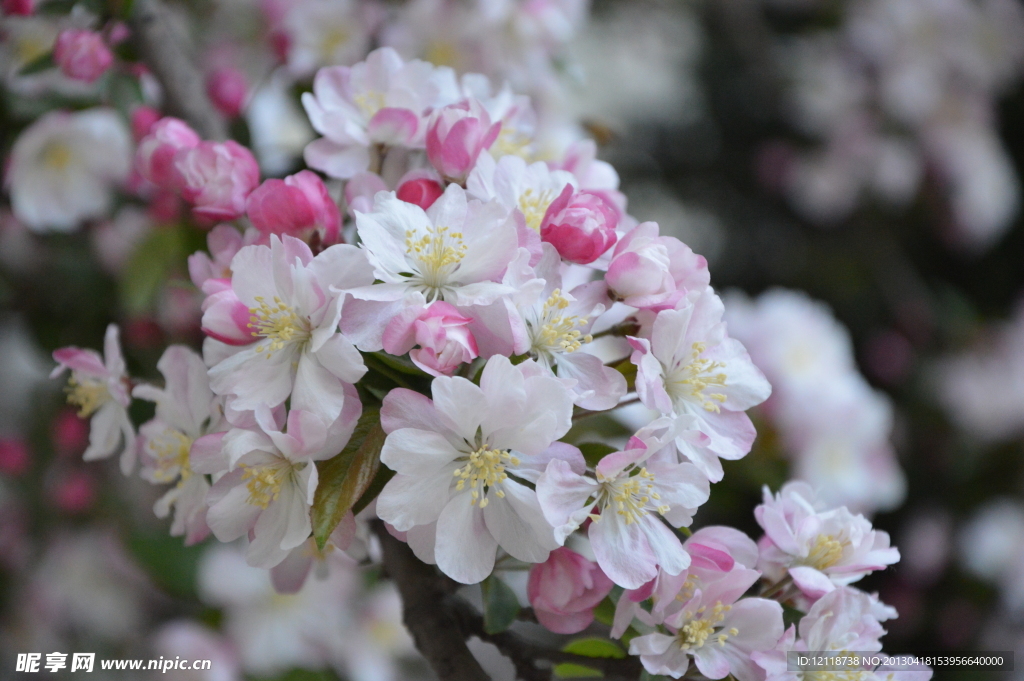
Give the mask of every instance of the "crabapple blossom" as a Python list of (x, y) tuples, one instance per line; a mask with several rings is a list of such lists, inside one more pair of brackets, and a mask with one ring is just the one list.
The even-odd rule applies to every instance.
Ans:
[(351, 511), (348, 511), (328, 538), (323, 550), (319, 549), (314, 538), (310, 537), (306, 542), (292, 549), (284, 560), (271, 569), (270, 574), (275, 591), (282, 594), (293, 594), (301, 590), (311, 571), (315, 571), (317, 578), (324, 578), (330, 570), (329, 563), (341, 557), (341, 553), (350, 547), (357, 534), (356, 521)]
[(594, 609), (608, 594), (615, 584), (602, 572), (600, 567), (579, 554), (565, 547), (559, 547), (551, 552), (547, 561), (533, 566), (530, 571), (527, 589), (529, 600), (540, 623), (552, 632), (564, 634), (578, 633), (590, 625), (594, 617)]
[(598, 193), (585, 190), (577, 191), (568, 185), (548, 207), (540, 227), (541, 238), (554, 246), (566, 261), (581, 264), (589, 264), (596, 260), (615, 243), (618, 237), (615, 230), (619, 220), (619, 214), (615, 207)]
[(206, 497), (210, 486), (204, 475), (194, 473), (190, 464), (190, 452), (194, 441), (209, 433), (227, 429), (220, 406), (210, 388), (206, 365), (198, 354), (184, 346), (171, 345), (163, 354), (157, 366), (165, 378), (165, 387), (161, 389), (147, 384), (136, 385), (132, 396), (156, 403), (156, 416), (139, 428), (139, 454), (142, 461), (142, 477), (155, 484), (175, 484), (157, 503), (154, 508), (157, 517), (164, 518), (174, 509), (174, 519), (171, 526), (171, 536), (185, 536), (186, 545), (197, 543), (209, 534), (206, 518)]
[(462, 364), (468, 363), (480, 355), (474, 336), (467, 327), (473, 320), (460, 314), (456, 308), (442, 301), (436, 301), (424, 307), (409, 306), (390, 321), (383, 335), (384, 351), (400, 357), (408, 352), (413, 363), (432, 376), (449, 375)]
[(262, 237), (256, 229), (249, 229), (243, 234), (229, 224), (220, 224), (207, 233), (207, 246), (209, 253), (199, 251), (189, 256), (188, 263), (190, 278), (195, 286), (209, 295), (217, 291), (229, 288), (232, 274), (231, 263), (235, 255), (244, 247), (255, 243)]
[(544, 465), (555, 457), (567, 457), (566, 467), (582, 471), (584, 464), (578, 449), (554, 442), (571, 426), (572, 399), (569, 392), (559, 379), (544, 375), (532, 361), (515, 366), (505, 357), (494, 355), (484, 366), (479, 386), (461, 377), (437, 377), (431, 385), (433, 400), (407, 389), (394, 389), (385, 397), (380, 421), (387, 435), (380, 460), (396, 472), (377, 499), (377, 515), (408, 536), (408, 541), (420, 557), (436, 563), (443, 572), (461, 583), (478, 583), (492, 572), (498, 546), (519, 560), (542, 563), (559, 543), (542, 513), (534, 491), (518, 480), (535, 481)]
[(259, 170), (256, 160), (250, 151), (232, 140), (224, 142), (214, 142), (204, 141), (175, 155), (174, 165), (182, 180), (180, 191), (184, 199), (193, 204), (193, 211), (196, 215), (215, 220), (230, 220), (241, 216), (245, 211), (247, 198), (259, 183)]
[(753, 652), (773, 649), (783, 632), (782, 607), (778, 602), (761, 598), (738, 598), (759, 578), (756, 571), (738, 567), (694, 592), (679, 610), (664, 621), (668, 633), (655, 632), (631, 639), (629, 653), (638, 656), (648, 673), (681, 678), (688, 668), (691, 656), (699, 671), (708, 679), (719, 679), (731, 674), (739, 681), (756, 681), (759, 677), (759, 670), (750, 659)]
[(426, 152), (431, 164), (445, 177), (453, 181), (464, 181), (476, 163), (480, 155), (494, 143), (501, 129), (501, 122), (493, 123), (485, 108), (476, 99), (469, 99), (437, 109), (432, 115), (426, 133)]
[[(350, 436), (361, 409), (353, 394), (348, 406), (332, 424), (312, 413), (293, 408), (288, 412), (286, 424), (275, 418), (266, 405), (255, 409), (256, 428), (233, 428), (225, 434), (207, 435), (193, 447), (192, 469), (199, 473), (216, 473), (227, 460), (227, 472), (214, 483), (208, 495), (207, 524), (220, 541), (228, 542), (248, 534), (251, 538), (246, 554), (247, 562), (253, 566), (271, 568), (285, 560), (290, 551), (307, 541), (311, 531), (309, 512), (318, 479), (315, 461), (331, 457), (342, 449)], [(219, 442), (221, 448), (220, 455), (214, 453)]]
[(391, 48), (385, 47), (370, 53), (364, 62), (351, 66), (333, 66), (319, 70), (313, 82), (313, 92), (303, 94), (302, 101), (313, 128), (323, 136), (309, 144), (304, 151), (307, 165), (332, 177), (348, 179), (369, 168), (374, 145), (396, 145), (422, 148), (425, 130), (423, 115), (429, 108), (443, 106), (456, 100), (458, 89), (453, 70), (417, 60), (406, 62)]
[(40, 117), (20, 134), (12, 147), (5, 175), (5, 184), (8, 189), (14, 214), (22, 224), (34, 231), (72, 231), (83, 221), (104, 216), (112, 204), (112, 190), (127, 179), (131, 168), (132, 143), (129, 131), (119, 115), (111, 109), (97, 107), (77, 112), (53, 111)]
[(721, 320), (724, 309), (721, 299), (711, 290), (693, 290), (678, 302), (678, 308), (660, 311), (653, 321), (649, 338), (628, 338), (634, 350), (630, 360), (638, 367), (636, 387), (639, 398), (647, 406), (667, 415), (686, 416), (693, 419), (693, 428), (705, 438), (697, 445), (684, 433), (675, 441), (680, 453), (688, 458), (713, 482), (721, 481), (723, 472), (719, 458), (740, 459), (748, 453), (755, 435), (753, 426), (745, 410), (762, 402), (770, 395), (771, 387), (758, 368), (754, 366), (742, 344), (727, 335), (725, 324)]
[(211, 101), (218, 110), (229, 118), (236, 118), (240, 114), (247, 95), (248, 85), (245, 75), (237, 69), (229, 67), (216, 69), (206, 78), (206, 92)]
[(398, 199), (419, 206), (426, 211), (445, 192), (441, 183), (429, 177), (416, 177), (404, 181), (397, 188), (396, 195)]
[(227, 396), (230, 407), (249, 411), (261, 405), (277, 406), (291, 396), (291, 407), (313, 412), (329, 423), (336, 419), (346, 405), (345, 385), (357, 382), (367, 370), (360, 355), (348, 338), (336, 332), (345, 296), (332, 290), (366, 284), (373, 279), (369, 266), (357, 247), (335, 244), (314, 257), (306, 244), (292, 237), (271, 235), (270, 246), (255, 245), (242, 248), (232, 261), (231, 288), (212, 294), (204, 304), (203, 327), (206, 334), (236, 347), (234, 352), (210, 367), (210, 384), (215, 393)]
[(135, 155), (135, 167), (141, 176), (163, 189), (178, 191), (183, 186), (184, 180), (175, 162), (179, 153), (194, 148), (202, 141), (200, 136), (182, 120), (171, 117), (164, 117), (152, 124), (147, 133), (140, 141)]
[(113, 56), (100, 33), (83, 29), (67, 29), (58, 34), (53, 50), (53, 59), (65, 75), (73, 79), (92, 83), (105, 73), (113, 62)]
[(628, 589), (635, 589), (656, 577), (659, 567), (670, 575), (678, 574), (689, 566), (691, 560), (679, 540), (660, 517), (677, 527), (688, 525), (695, 510), (709, 498), (709, 481), (692, 464), (661, 460), (648, 463), (648, 459), (673, 437), (677, 423), (662, 417), (630, 439), (625, 450), (607, 455), (597, 464), (595, 479), (574, 470), (570, 462), (553, 458), (537, 482), (537, 496), (546, 519), (555, 529), (555, 538), (562, 542), (589, 517), (592, 521), (587, 534), (599, 566), (615, 583)]
[(808, 484), (801, 482), (789, 482), (774, 497), (766, 486), (763, 491), (764, 503), (755, 509), (755, 518), (766, 534), (760, 544), (761, 556), (758, 564), (768, 577), (777, 580), (787, 574), (806, 596), (814, 599), (858, 580), (872, 571), (883, 569), (899, 560), (899, 551), (889, 545), (889, 536), (886, 532), (872, 529), (871, 523), (861, 515), (853, 515), (844, 507), (827, 510)]
[(662, 309), (674, 307), (689, 291), (701, 291), (708, 287), (710, 280), (706, 259), (693, 253), (690, 248), (674, 237), (659, 236), (658, 224), (651, 222), (645, 222), (638, 225), (624, 235), (619, 240), (612, 254), (605, 279), (613, 295), (634, 307)]
[(120, 345), (118, 327), (112, 323), (106, 329), (103, 358), (95, 350), (84, 350), (73, 346), (54, 350), (53, 357), (58, 364), (49, 376), (54, 379), (67, 369), (71, 370), (67, 391), (69, 403), (78, 407), (80, 419), (90, 417), (89, 445), (82, 458), (87, 461), (106, 458), (120, 451), (120, 468), (127, 476), (134, 467), (136, 457), (134, 428), (126, 410), (131, 402), (131, 387)]
[(337, 205), (328, 193), (327, 189), (320, 177), (311, 171), (304, 170), (283, 179), (268, 179), (249, 194), (246, 204), (247, 215), (255, 227), (263, 234), (288, 234), (299, 238), (311, 231), (321, 232), (322, 244), (335, 244), (339, 238), (341, 219)]

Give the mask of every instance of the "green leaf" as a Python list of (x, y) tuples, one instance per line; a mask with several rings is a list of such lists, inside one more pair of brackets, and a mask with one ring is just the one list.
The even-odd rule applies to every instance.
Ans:
[(607, 597), (599, 603), (594, 610), (594, 614), (595, 620), (602, 624), (610, 626), (613, 624), (616, 606), (614, 601), (611, 598)]
[(561, 678), (601, 678), (603, 675), (601, 671), (576, 664), (566, 663), (555, 665), (553, 670), (556, 677)]
[(52, 52), (46, 52), (46, 53), (32, 60), (23, 66), (17, 75), (25, 76), (41, 72), (56, 67)]
[(426, 373), (405, 357), (400, 357), (381, 352), (369, 353), (377, 360), (385, 365), (398, 371), (409, 375), (422, 376)]
[(347, 512), (352, 509), (372, 484), (380, 467), (380, 453), (386, 436), (381, 428), (379, 408), (367, 407), (363, 412), (348, 444), (342, 452), (318, 465), (319, 481), (315, 494), (311, 514), (314, 538), (318, 546), (322, 551), (330, 535)]
[(485, 580), (481, 584), (484, 607), (484, 629), (487, 634), (495, 634), (503, 632), (512, 624), (520, 610), (520, 604), (514, 592), (504, 581), (492, 575)]
[(590, 637), (590, 638), (577, 639), (567, 644), (561, 651), (589, 657), (604, 658), (613, 658), (620, 659), (626, 657), (626, 652), (617, 643), (605, 638)]
[(637, 374), (637, 365), (633, 364), (628, 358), (615, 366), (613, 368), (621, 373), (627, 381), (627, 391), (631, 392), (635, 390), (635, 382)]
[(797, 625), (799, 621), (803, 618), (805, 613), (792, 607), (783, 604), (783, 616), (784, 626), (787, 628), (792, 625)]
[(657, 675), (651, 674), (644, 669), (638, 681), (669, 681), (668, 677), (661, 675)]
[(582, 453), (588, 466), (595, 467), (603, 457), (618, 450), (614, 447), (603, 443), (594, 443), (589, 442), (579, 444), (578, 447)]
[(198, 561), (206, 546), (200, 545), (185, 547), (180, 537), (172, 537), (165, 532), (133, 532), (127, 536), (126, 545), (133, 556), (151, 578), (168, 593), (179, 598), (194, 598)]
[(186, 255), (183, 245), (183, 231), (176, 227), (166, 227), (153, 230), (135, 250), (124, 269), (120, 285), (120, 295), (122, 307), (130, 315), (137, 315), (151, 311), (157, 296), (170, 273), (184, 262)]
[(377, 473), (367, 489), (352, 508), (353, 514), (358, 514), (378, 496), (388, 481), (396, 474), (390, 469), (384, 466), (378, 468)]

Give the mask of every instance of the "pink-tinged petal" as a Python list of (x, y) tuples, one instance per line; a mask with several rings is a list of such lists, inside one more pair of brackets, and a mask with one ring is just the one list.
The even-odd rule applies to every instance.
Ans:
[(416, 340), (414, 323), (423, 311), (423, 307), (410, 305), (406, 307), (387, 324), (382, 337), (383, 347), (386, 352), (393, 355), (400, 356), (409, 352), (416, 344)]
[(668, 651), (671, 646), (675, 643), (674, 637), (658, 633), (635, 637), (630, 643), (629, 653), (632, 655), (661, 655)]
[(108, 401), (91, 417), (90, 424), (89, 446), (83, 455), (83, 460), (90, 461), (106, 458), (114, 454), (122, 440), (122, 429), (123, 407), (112, 401)]
[(248, 503), (249, 492), (245, 484), (241, 484), (244, 471), (240, 469), (226, 474), (213, 485), (208, 495), (209, 509), (207, 513), (207, 521), (212, 531), (219, 541), (230, 542), (248, 533), (255, 524), (262, 508)]
[(410, 428), (401, 428), (390, 433), (385, 440), (381, 453), (381, 462), (402, 475), (421, 476), (435, 472), (448, 465), (461, 455), (443, 435), (437, 432)]
[(409, 146), (418, 133), (420, 120), (417, 114), (407, 109), (386, 107), (379, 110), (368, 123), (367, 132), (375, 142), (396, 146)]
[(729, 572), (735, 564), (735, 562), (731, 555), (724, 551), (704, 545), (692, 543), (688, 540), (685, 546), (686, 551), (691, 555), (691, 564), (706, 569), (710, 569), (722, 572)]
[(51, 374), (51, 378), (57, 375), (67, 367), (74, 371), (78, 371), (91, 376), (103, 377), (107, 375), (107, 370), (100, 355), (96, 351), (87, 349), (83, 350), (76, 347), (67, 347), (53, 351), (53, 359), (61, 365)]
[(215, 475), (228, 470), (229, 466), (228, 458), (223, 448), (223, 441), (226, 434), (222, 432), (207, 435), (196, 439), (192, 444), (189, 454), (189, 464), (194, 473)]
[(528, 488), (508, 479), (500, 486), (505, 494), (504, 498), (498, 497), (496, 493), (487, 492), (488, 504), (483, 510), (485, 522), (488, 530), (502, 548), (518, 560), (530, 563), (539, 563), (547, 559), (549, 552), (557, 546), (550, 525), (545, 522), (534, 492)]
[(557, 459), (567, 462), (573, 472), (582, 476), (586, 470), (586, 461), (578, 448), (563, 442), (556, 441), (543, 451), (522, 461), (515, 471), (516, 476), (529, 482), (536, 483), (546, 469), (549, 462)]
[(209, 296), (204, 302), (204, 313), (202, 319), (202, 329), (205, 334), (222, 342), (231, 345), (238, 346), (251, 344), (258, 339), (249, 327), (251, 316), (250, 308), (239, 300), (233, 290), (226, 290)]
[(608, 511), (597, 520), (591, 524), (588, 534), (595, 557), (604, 572), (612, 581), (626, 589), (636, 589), (655, 577), (657, 573), (657, 559), (642, 531), (635, 525), (626, 525), (614, 511)]
[(489, 408), (493, 408), (483, 390), (465, 378), (457, 377), (438, 377), (432, 383), (431, 388), (437, 417), (441, 424), (469, 442), (475, 441), (477, 432), (488, 413)]
[(345, 405), (346, 397), (345, 384), (320, 364), (316, 356), (309, 353), (303, 353), (299, 358), (292, 393), (291, 407), (312, 412), (326, 423), (331, 423), (340, 415)]
[(545, 471), (540, 477), (536, 485), (538, 500), (545, 517), (552, 526), (559, 528), (573, 521), (575, 515), (581, 510), (589, 510), (588, 499), (597, 492), (597, 483), (573, 470), (569, 462), (559, 459), (554, 459), (548, 465)]
[(391, 391), (385, 396), (381, 410), (381, 424), (384, 431), (389, 434), (401, 428), (412, 428), (431, 431), (435, 429), (437, 421), (432, 401), (424, 395), (408, 389), (398, 388)]
[(690, 544), (701, 544), (707, 547), (724, 550), (737, 563), (748, 568), (755, 568), (758, 558), (758, 549), (756, 543), (744, 533), (734, 528), (723, 526), (708, 526), (698, 530), (686, 541), (685, 546), (689, 551)]
[(445, 506), (437, 520), (437, 536), (435, 548), (435, 556), (438, 566), (446, 575), (463, 584), (474, 584), (483, 580), (492, 572), (496, 555), (497, 543), (486, 527), (482, 510), (476, 505), (470, 505), (470, 494), (458, 494)]
[(333, 375), (345, 382), (355, 384), (365, 375), (367, 369), (363, 361), (362, 356), (351, 342), (341, 334), (334, 334), (315, 353), (316, 358), (321, 366)]
[(807, 596), (813, 599), (819, 598), (827, 593), (835, 590), (836, 586), (827, 576), (818, 570), (808, 566), (799, 566), (790, 568), (789, 573), (797, 587)]
[(287, 558), (270, 570), (271, 581), (276, 592), (282, 594), (296, 594), (305, 583), (313, 563), (314, 547), (311, 539), (304, 544), (292, 549)]
[(452, 471), (453, 467), (446, 467), (426, 474), (416, 475), (397, 474), (386, 484), (377, 499), (377, 513), (380, 518), (390, 523), (399, 531), (410, 531), (413, 527), (436, 521), (449, 501), (453, 478)]
[(432, 522), (428, 524), (415, 526), (407, 532), (407, 541), (417, 558), (423, 562), (432, 565), (436, 564), (435, 550), (436, 538), (436, 522)]
[(594, 611), (590, 609), (577, 612), (557, 613), (546, 610), (534, 610), (539, 623), (553, 633), (564, 634), (573, 634), (581, 632), (589, 626), (594, 620)]
[(694, 662), (697, 667), (704, 676), (710, 679), (721, 679), (727, 676), (730, 671), (730, 667), (729, 660), (724, 651), (725, 648), (712, 644), (703, 646), (694, 651)]
[(340, 144), (325, 138), (320, 138), (309, 143), (304, 150), (304, 158), (308, 166), (321, 171), (331, 177), (342, 179), (347, 179), (367, 170), (370, 164), (369, 151), (367, 147), (356, 144)]

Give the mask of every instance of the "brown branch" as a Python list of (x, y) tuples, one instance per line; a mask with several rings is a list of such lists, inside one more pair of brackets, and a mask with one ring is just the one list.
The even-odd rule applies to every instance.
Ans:
[(403, 602), (403, 622), (413, 637), (416, 646), (442, 681), (489, 681), (489, 678), (465, 644), (467, 636), (462, 628), (459, 616), (452, 608), (453, 602), (462, 600), (452, 595), (452, 585), (440, 577), (434, 568), (419, 561), (406, 544), (392, 537), (381, 523), (377, 521), (374, 528), (382, 547), (384, 570), (397, 586)]
[(483, 617), (474, 607), (453, 592), (457, 585), (438, 573), (436, 569), (419, 561), (406, 544), (392, 537), (380, 523), (375, 523), (375, 531), (382, 544), (384, 570), (399, 589), (403, 602), (403, 620), (413, 637), (417, 647), (442, 680), (488, 679), (464, 643), (471, 635), (494, 645), (513, 662), (518, 677), (524, 681), (550, 681), (554, 664), (570, 663), (601, 670), (607, 680), (633, 681), (639, 677), (641, 669), (637, 658), (595, 658), (554, 650), (532, 642), (511, 631), (489, 634), (485, 631)]
[(176, 30), (167, 8), (160, 0), (134, 0), (130, 22), (135, 46), (143, 60), (159, 81), (164, 91), (167, 112), (188, 122), (204, 139), (223, 140), (227, 138), (227, 128), (224, 120), (212, 105), (205, 93), (203, 76), (184, 47), (184, 42)]

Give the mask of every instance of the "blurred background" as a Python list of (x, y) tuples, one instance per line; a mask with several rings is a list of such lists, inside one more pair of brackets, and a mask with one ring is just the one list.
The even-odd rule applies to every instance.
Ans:
[[(772, 398), (753, 414), (760, 435), (750, 456), (727, 467), (694, 525), (731, 524), (759, 538), (752, 512), (763, 490), (798, 476), (890, 532), (903, 560), (860, 584), (899, 610), (884, 644), (891, 653), (1024, 649), (1024, 224), (1020, 211), (1024, 149), (1024, 5), (1015, 0), (534, 0), (199, 0), (168, 4), (212, 81), (230, 71), (243, 92), (231, 133), (254, 149), (267, 176), (293, 173), (312, 133), (297, 101), (319, 65), (356, 63), (376, 44), (503, 81), (534, 98), (540, 135), (553, 149), (584, 132), (619, 172), (630, 215), (658, 223), (708, 259), (714, 286), (725, 294), (730, 333), (744, 342), (775, 388)], [(184, 258), (205, 245), (205, 233), (182, 217), (180, 206), (116, 195), (109, 216), (67, 233), (41, 232), (0, 208), (0, 678), (11, 673), (13, 656), (24, 650), (93, 651), (103, 658), (210, 657), (216, 674), (164, 678), (323, 680), (429, 678), (401, 627), (396, 594), (374, 574), (346, 558), (294, 598), (276, 596), (264, 572), (246, 567), (239, 551), (212, 541), (186, 548), (150, 510), (163, 489), (121, 475), (115, 462), (83, 463), (89, 428), (66, 403), (61, 381), (48, 379), (55, 347), (98, 347), (107, 323), (119, 322), (131, 374), (156, 378), (155, 361), (170, 341), (199, 346), (199, 297), (189, 281)], [(128, 116), (136, 105), (160, 101), (153, 78), (133, 67), (130, 44), (117, 48), (123, 66), (89, 86), (40, 65), (61, 27), (110, 25), (122, 2), (48, 0), (27, 17), (8, 12), (0, 18), (0, 145), (5, 157), (24, 129), (44, 111), (109, 103)], [(575, 435), (621, 438), (631, 427), (628, 413), (620, 422), (587, 420)], [(936, 679), (1000, 678), (994, 673), (945, 670)], [(137, 401), (136, 424), (151, 417)]]

